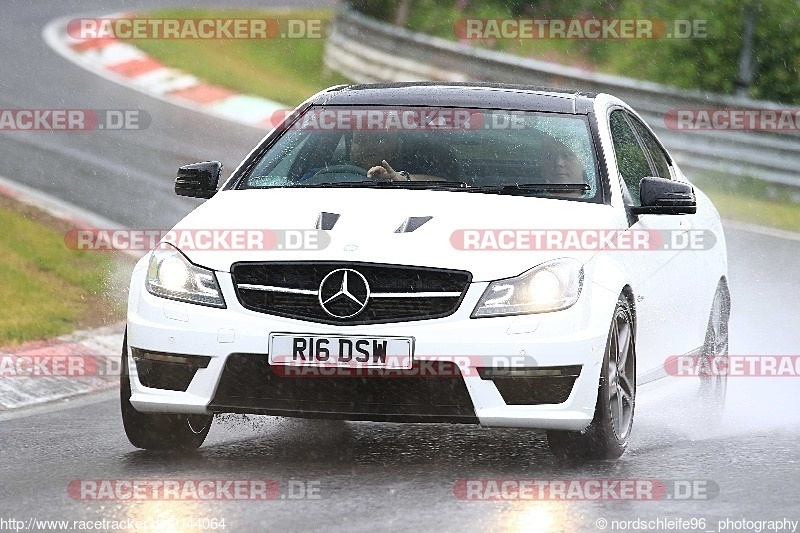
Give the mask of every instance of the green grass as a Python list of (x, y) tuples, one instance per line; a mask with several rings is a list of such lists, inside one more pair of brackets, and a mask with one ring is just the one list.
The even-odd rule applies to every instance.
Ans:
[(707, 193), (714, 203), (724, 219), (730, 219), (788, 230), (800, 232), (800, 205), (779, 202), (712, 191)]
[[(323, 64), (325, 36), (324, 30), (321, 38), (277, 38), (266, 40), (249, 39), (227, 40), (135, 40), (128, 41), (166, 65), (191, 73), (208, 82), (237, 91), (264, 97), (293, 107), (320, 90), (341, 83), (348, 83), (347, 79), (335, 73), (326, 73)], [(233, 18), (316, 19), (329, 20), (332, 14), (331, 10), (245, 11), (194, 9), (165, 9), (147, 13), (148, 17), (185, 18)]]
[(103, 288), (111, 268), (111, 260), (105, 253), (72, 251), (64, 245), (64, 232), (34, 221), (26, 215), (31, 210), (11, 208), (5, 201), (0, 209), (0, 301), (0, 346), (8, 346), (31, 340), (48, 338), (72, 331), (78, 326), (87, 323), (96, 323), (100, 315), (108, 311), (103, 298)]
[(771, 184), (754, 178), (746, 177), (733, 178), (714, 174), (708, 174), (695, 180), (696, 184), (711, 198), (723, 218), (741, 221), (793, 231), (800, 231), (800, 206), (798, 194), (791, 189)]
[(792, 203), (748, 196), (711, 189), (705, 190), (719, 211), (723, 219), (729, 219), (782, 229), (800, 232), (800, 205)]

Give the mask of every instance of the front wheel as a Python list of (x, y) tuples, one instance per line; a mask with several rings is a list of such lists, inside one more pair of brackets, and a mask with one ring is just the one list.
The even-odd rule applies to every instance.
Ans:
[(145, 413), (137, 411), (130, 402), (131, 390), (128, 366), (127, 345), (127, 331), (123, 343), (120, 382), (120, 403), (123, 423), (126, 434), (131, 444), (138, 448), (153, 450), (190, 450), (200, 447), (208, 434), (213, 419), (212, 415), (167, 414), (153, 413)]
[(580, 432), (547, 430), (548, 444), (551, 451), (558, 459), (579, 460), (592, 460), (615, 459), (623, 454), (627, 446), (633, 422), (636, 390), (636, 368), (634, 324), (630, 301), (622, 294), (616, 305), (610, 328), (603, 361), (594, 418), (585, 430)]

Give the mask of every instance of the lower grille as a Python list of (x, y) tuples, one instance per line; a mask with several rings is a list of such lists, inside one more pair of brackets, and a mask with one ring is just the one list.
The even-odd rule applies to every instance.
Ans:
[(270, 367), (267, 356), (259, 354), (233, 354), (228, 357), (216, 394), (208, 406), (211, 411), (259, 414), (308, 418), (325, 418), (395, 422), (427, 422), (478, 423), (470, 396), (457, 366), (453, 362), (451, 368), (440, 369), (441, 376), (426, 376), (416, 362), (413, 369), (400, 376), (341, 377), (307, 376), (289, 376), (279, 367)]
[(479, 369), (482, 379), (491, 379), (507, 405), (528, 405), (559, 404), (565, 402), (571, 393), (575, 382), (581, 371), (581, 365), (572, 365), (574, 366), (535, 368), (523, 371), (526, 375), (522, 376), (502, 375), (492, 375), (492, 369)]
[(172, 363), (164, 363), (142, 360), (136, 360), (137, 376), (141, 384), (146, 387), (160, 389), (185, 392), (194, 376), (196, 374), (197, 368), (188, 367), (184, 365)]

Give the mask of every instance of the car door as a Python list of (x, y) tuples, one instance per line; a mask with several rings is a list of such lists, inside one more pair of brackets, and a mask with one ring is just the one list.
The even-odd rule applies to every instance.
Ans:
[[(659, 370), (669, 355), (682, 354), (692, 349), (685, 333), (685, 325), (690, 318), (687, 314), (685, 308), (691, 297), (686, 276), (691, 274), (686, 269), (692, 261), (675, 250), (650, 249), (620, 252), (639, 255), (629, 264), (635, 264), (641, 270), (632, 278), (637, 285), (633, 287), (636, 297), (637, 335), (637, 358), (640, 375), (646, 375)], [(639, 188), (642, 178), (649, 176), (672, 178), (665, 154), (652, 154), (649, 145), (657, 141), (645, 137), (642, 132), (649, 134), (644, 126), (638, 123), (638, 119), (622, 108), (611, 109), (609, 124), (620, 177), (621, 192), (627, 207), (640, 205)], [(657, 231), (670, 242), (674, 235), (685, 233), (690, 227), (691, 221), (683, 215), (630, 215), (629, 220), (631, 230)]]
[[(689, 233), (699, 233), (704, 229), (697, 226), (702, 217), (701, 213), (694, 214), (673, 215), (679, 222), (679, 233), (674, 236), (674, 241), (669, 244), (675, 248), (669, 266), (671, 273), (679, 277), (679, 286), (685, 292), (679, 300), (674, 293), (668, 307), (669, 311), (679, 310), (679, 316), (675, 318), (684, 324), (680, 334), (684, 350), (681, 354), (700, 348), (703, 342), (711, 301), (706, 301), (701, 297), (708, 293), (708, 287), (716, 286), (712, 270), (704, 266), (708, 251), (701, 247), (694, 247), (693, 238), (689, 238)], [(672, 168), (671, 159), (654, 135), (635, 117), (631, 116), (630, 120), (645, 148), (658, 177), (676, 179), (677, 172)], [(698, 205), (698, 211), (704, 206)]]

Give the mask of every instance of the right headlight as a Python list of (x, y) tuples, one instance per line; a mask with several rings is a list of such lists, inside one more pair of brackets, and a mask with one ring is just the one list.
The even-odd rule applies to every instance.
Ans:
[(226, 306), (215, 275), (213, 271), (194, 265), (176, 248), (168, 244), (162, 244), (152, 252), (149, 264), (146, 285), (147, 291), (156, 296), (191, 303), (222, 308)]
[(583, 282), (583, 266), (578, 260), (565, 258), (546, 262), (535, 267), (516, 277), (494, 281), (488, 286), (470, 317), (474, 318), (549, 312), (566, 309), (575, 304), (579, 298)]

